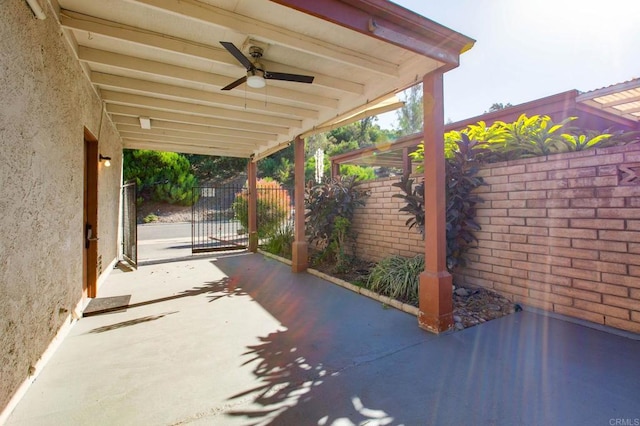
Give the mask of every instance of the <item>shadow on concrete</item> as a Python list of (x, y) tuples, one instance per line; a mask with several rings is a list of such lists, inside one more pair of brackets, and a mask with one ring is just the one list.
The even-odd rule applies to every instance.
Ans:
[(419, 330), (415, 318), (394, 310), (385, 310), (378, 304), (306, 274), (292, 274), (282, 265), (270, 265), (271, 260), (255, 256), (218, 259), (215, 264), (251, 297), (281, 323), (279, 330), (258, 337), (259, 343), (247, 347), (242, 365), (252, 365), (257, 384), (227, 397), (234, 407), (224, 414), (250, 425), (345, 424), (388, 425), (393, 424), (493, 424), (499, 425), (582, 424), (611, 424), (612, 419), (637, 417), (637, 397), (640, 387), (636, 374), (640, 374), (635, 356), (640, 353), (640, 342), (529, 312), (521, 312), (464, 331), (437, 336)]
[[(123, 304), (109, 307), (102, 309), (95, 309), (82, 315), (85, 317), (93, 316), (121, 311), (129, 309), (178, 299), (186, 297), (190, 297), (209, 293), (213, 295), (209, 297), (209, 302), (211, 302), (227, 296), (244, 294), (241, 289), (237, 289), (234, 285), (229, 286), (229, 278), (226, 277), (217, 281), (207, 282), (202, 286), (196, 287), (186, 290), (174, 295), (140, 302), (129, 304)], [(127, 300), (130, 298), (130, 294), (126, 296), (117, 296), (109, 299), (117, 299), (121, 297)], [(224, 293), (219, 295), (216, 293)]]
[(287, 267), (275, 261), (255, 255), (219, 258), (213, 263), (228, 275), (233, 283), (251, 297), (281, 323), (280, 329), (265, 336), (258, 336), (259, 344), (247, 346), (242, 365), (252, 365), (257, 385), (228, 397), (231, 404), (251, 398), (252, 404), (227, 411), (227, 416), (245, 419), (250, 425), (289, 424), (369, 424), (373, 425), (402, 424), (403, 414), (383, 404), (368, 406), (366, 383), (356, 392), (344, 391), (343, 376), (353, 370), (422, 344), (437, 337), (418, 329), (415, 318), (398, 311), (386, 309), (381, 305), (307, 274), (291, 274)]
[(156, 315), (151, 315), (135, 319), (113, 324), (106, 326), (96, 328), (88, 332), (88, 334), (102, 333), (104, 332), (127, 327), (143, 323), (153, 321), (178, 312), (177, 310), (172, 312), (168, 312)]

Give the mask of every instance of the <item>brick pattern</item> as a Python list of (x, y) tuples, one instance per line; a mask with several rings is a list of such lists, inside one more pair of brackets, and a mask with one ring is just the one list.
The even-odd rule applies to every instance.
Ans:
[(457, 283), (491, 288), (518, 303), (634, 332), (640, 334), (640, 241), (639, 210), (640, 185), (620, 185), (619, 165), (631, 163), (640, 153), (640, 145), (594, 150), (490, 165), (481, 171), (488, 185), (481, 190), (484, 201), (478, 213), (484, 219), (477, 246), (471, 250), (468, 266), (455, 272)]
[(401, 194), (401, 189), (391, 186), (400, 178), (385, 178), (379, 180), (364, 182), (360, 188), (370, 191), (365, 207), (357, 209), (353, 221), (353, 228), (357, 235), (357, 254), (360, 258), (376, 262), (393, 255), (399, 255), (409, 257), (424, 253), (424, 242), (419, 232), (415, 229), (409, 230), (404, 223), (411, 217), (398, 211), (404, 204), (400, 198), (393, 198), (393, 194)]
[[(479, 206), (477, 219), (483, 229), (475, 234), (480, 242), (469, 251), (468, 266), (455, 272), (454, 277), (458, 284), (491, 288), (518, 303), (633, 332), (640, 333), (640, 180), (636, 185), (621, 184), (620, 165), (638, 163), (640, 156), (640, 143), (623, 147), (591, 150), (489, 165), (480, 172), (487, 184), (478, 191), (485, 201)], [(393, 254), (411, 256), (424, 252), (424, 243), (417, 232), (407, 230), (404, 224), (408, 217), (397, 211), (403, 204), (390, 196), (398, 190), (390, 185), (398, 179), (384, 179), (366, 184), (373, 193), (366, 207), (358, 212), (354, 220), (354, 226), (358, 232), (358, 253), (361, 257), (376, 261)]]

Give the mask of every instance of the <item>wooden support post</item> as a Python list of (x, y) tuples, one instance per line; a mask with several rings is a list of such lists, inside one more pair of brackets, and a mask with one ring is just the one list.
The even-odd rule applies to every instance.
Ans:
[(249, 244), (248, 249), (252, 252), (257, 252), (258, 244), (257, 219), (257, 164), (250, 159), (249, 161), (247, 173), (248, 173), (249, 194), (248, 205), (248, 220)]
[(402, 151), (403, 159), (403, 176), (408, 179), (412, 172), (412, 164), (411, 159), (409, 155), (409, 150), (406, 146)]
[(331, 163), (331, 177), (334, 178), (335, 178), (340, 175), (340, 164), (332, 160)]
[(437, 70), (426, 75), (423, 80), (424, 126), (424, 163), (425, 195), (425, 271), (420, 275), (419, 296), (419, 327), (435, 333), (445, 332), (453, 327), (452, 277), (448, 272), (446, 266), (446, 207), (445, 190), (446, 184), (444, 150), (443, 75), (442, 71)]
[(295, 210), (294, 233), (294, 241), (292, 247), (292, 271), (296, 273), (306, 271), (308, 264), (308, 245), (305, 235), (305, 208), (304, 203), (305, 181), (305, 172), (304, 168), (305, 158), (305, 140), (297, 136), (294, 142), (294, 165), (295, 187)]

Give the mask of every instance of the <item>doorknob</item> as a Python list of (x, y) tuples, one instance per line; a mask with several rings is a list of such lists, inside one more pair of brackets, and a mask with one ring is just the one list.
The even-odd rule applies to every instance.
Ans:
[(85, 227), (85, 237), (86, 235), (85, 244), (85, 248), (88, 249), (91, 241), (97, 241), (100, 239), (97, 237), (93, 237), (93, 234), (92, 225), (87, 223)]

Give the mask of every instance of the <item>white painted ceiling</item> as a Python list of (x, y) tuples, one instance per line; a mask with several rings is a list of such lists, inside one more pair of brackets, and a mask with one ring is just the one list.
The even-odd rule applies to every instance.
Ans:
[[(259, 158), (278, 149), (299, 135), (332, 122), (339, 116), (349, 115), (420, 81), (427, 72), (450, 64), (328, 21), (267, 0), (58, 0), (58, 20), (92, 83), (104, 101), (106, 110), (120, 133), (126, 148), (149, 149), (226, 156)], [(245, 83), (230, 91), (220, 89), (246, 74), (245, 68), (220, 45), (220, 41), (232, 42), (248, 56), (248, 47), (255, 45), (265, 48), (262, 62), (268, 71), (311, 75), (316, 78), (312, 84), (268, 80), (265, 89), (251, 89)], [(472, 45), (473, 41), (430, 21), (431, 32), (435, 26), (442, 35), (443, 44), (454, 36)], [(371, 0), (386, 10), (407, 13), (389, 1)], [(151, 130), (140, 128), (139, 117), (151, 117)], [(345, 3), (365, 3), (369, 0), (356, 0)]]

